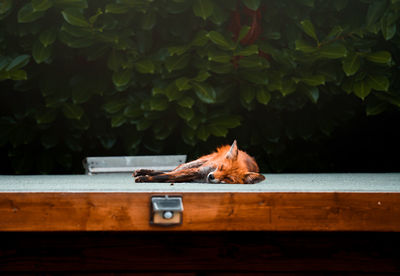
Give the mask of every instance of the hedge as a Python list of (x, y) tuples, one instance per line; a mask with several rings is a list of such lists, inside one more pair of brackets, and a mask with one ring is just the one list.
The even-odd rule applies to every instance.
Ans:
[(299, 166), (306, 170), (325, 169), (324, 164), (316, 164), (317, 159), (307, 157), (307, 147), (324, 144), (337, 129), (355, 122), (354, 118), (383, 114), (398, 114), (400, 105), (399, 74), (399, 37), (400, 0), (243, 0), (239, 1), (203, 0), (41, 0), (23, 1), (3, 0), (0, 4), (0, 106), (0, 149), (4, 173), (68, 173), (81, 171), (81, 160), (84, 156), (187, 153), (193, 158), (219, 145), (237, 139), (240, 146), (258, 158), (263, 171), (275, 172)]

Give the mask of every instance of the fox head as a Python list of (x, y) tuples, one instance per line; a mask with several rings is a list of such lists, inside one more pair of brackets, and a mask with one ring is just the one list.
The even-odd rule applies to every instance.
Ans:
[(244, 184), (250, 184), (257, 183), (265, 179), (263, 175), (259, 173), (259, 168), (257, 164), (254, 159), (246, 153), (238, 149), (236, 139), (229, 149), (229, 146), (222, 147), (217, 150), (217, 154), (222, 155), (218, 162), (216, 169), (208, 174), (207, 181), (213, 183), (227, 183), (231, 184), (235, 183)]

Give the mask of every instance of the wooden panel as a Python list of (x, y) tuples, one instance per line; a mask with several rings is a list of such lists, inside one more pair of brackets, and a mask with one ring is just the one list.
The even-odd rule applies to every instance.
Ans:
[(153, 194), (149, 193), (0, 193), (0, 231), (153, 231), (173, 231), (194, 230), (198, 231), (223, 230), (263, 230), (286, 231), (400, 231), (400, 193), (306, 193), (182, 193), (184, 209), (183, 224), (179, 226), (165, 227), (150, 225), (150, 199)]
[(176, 273), (181, 272), (196, 273), (201, 272), (205, 275), (217, 272), (231, 273), (252, 272), (286, 273), (285, 275), (342, 275), (354, 275), (364, 273), (375, 275), (385, 275), (389, 273), (400, 276), (400, 254), (398, 249), (400, 245), (400, 237), (399, 233), (307, 232), (209, 232), (204, 233), (188, 232), (173, 233), (169, 232), (122, 232), (71, 232), (67, 233), (59, 232), (57, 233), (0, 233), (0, 269), (2, 276), (7, 272), (39, 272), (35, 275), (50, 275), (43, 272), (63, 272), (67, 275), (80, 272), (91, 273), (125, 273), (162, 272)]

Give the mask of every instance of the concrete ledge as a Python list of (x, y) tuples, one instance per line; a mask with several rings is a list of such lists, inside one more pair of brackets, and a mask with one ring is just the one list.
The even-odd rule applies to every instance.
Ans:
[(102, 192), (113, 193), (111, 192), (142, 193), (173, 192), (178, 193), (182, 192), (201, 193), (225, 193), (230, 192), (237, 193), (243, 192), (247, 193), (274, 192), (361, 192), (365, 193), (372, 192), (400, 193), (400, 173), (394, 173), (374, 174), (265, 174), (266, 180), (260, 183), (247, 185), (239, 184), (216, 184), (194, 183), (135, 183), (131, 174), (114, 174), (89, 176), (85, 175), (66, 175), (0, 176), (0, 193), (15, 192), (23, 192), (27, 193), (42, 192), (61, 192), (65, 193), (86, 192)]

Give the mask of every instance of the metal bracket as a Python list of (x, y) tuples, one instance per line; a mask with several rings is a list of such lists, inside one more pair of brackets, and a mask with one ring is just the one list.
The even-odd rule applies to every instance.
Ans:
[(153, 224), (166, 226), (182, 224), (183, 212), (183, 208), (182, 197), (177, 196), (171, 197), (167, 195), (163, 197), (159, 196), (151, 197), (151, 219), (150, 223)]
[(83, 160), (83, 164), (86, 171), (86, 174), (91, 175), (107, 173), (131, 173), (137, 169), (147, 169), (156, 170), (169, 171), (173, 170), (177, 166), (186, 162), (186, 155), (163, 155), (161, 156), (127, 156), (105, 157), (88, 157)]

